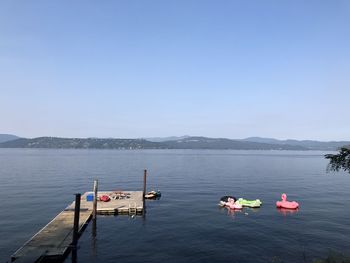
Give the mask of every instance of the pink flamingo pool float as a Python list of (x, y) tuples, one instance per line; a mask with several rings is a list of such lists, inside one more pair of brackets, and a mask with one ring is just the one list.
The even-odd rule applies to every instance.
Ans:
[(281, 197), (282, 199), (282, 201), (277, 201), (276, 204), (277, 208), (293, 209), (297, 209), (299, 206), (299, 204), (297, 202), (293, 201), (287, 201), (287, 196), (284, 192)]
[(228, 198), (228, 201), (223, 203), (225, 204), (224, 205), (231, 209), (241, 209), (243, 208), (242, 205), (239, 204), (234, 201), (236, 200), (232, 198)]

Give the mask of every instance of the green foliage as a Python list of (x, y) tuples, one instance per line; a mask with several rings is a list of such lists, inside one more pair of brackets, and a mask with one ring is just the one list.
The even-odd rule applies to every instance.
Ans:
[(350, 148), (346, 147), (342, 147), (339, 151), (339, 153), (337, 154), (327, 154), (326, 153), (325, 158), (330, 160), (327, 169), (327, 171), (337, 171), (341, 170), (346, 171), (350, 173)]

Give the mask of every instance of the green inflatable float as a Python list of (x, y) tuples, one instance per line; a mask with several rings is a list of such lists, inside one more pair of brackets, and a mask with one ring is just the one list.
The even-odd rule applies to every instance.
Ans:
[(253, 200), (248, 200), (241, 198), (240, 198), (235, 202), (243, 206), (244, 207), (258, 208), (259, 207), (263, 204), (262, 203), (259, 199)]

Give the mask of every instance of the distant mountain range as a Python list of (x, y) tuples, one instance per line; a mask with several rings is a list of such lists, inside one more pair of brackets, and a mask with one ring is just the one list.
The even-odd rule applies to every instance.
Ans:
[(252, 142), (239, 140), (235, 140), (223, 138), (218, 138), (196, 137), (187, 137), (177, 140), (167, 141), (161, 142), (165, 147), (169, 149), (226, 149), (249, 150), (306, 150), (308, 149), (301, 146), (286, 145), (272, 144), (256, 142)]
[(154, 142), (158, 142), (173, 141), (184, 139), (192, 136), (185, 135), (183, 136), (178, 136), (162, 137), (156, 137), (144, 138), (145, 140)]
[(335, 150), (341, 147), (346, 145), (350, 145), (350, 141), (330, 141), (326, 142), (310, 140), (290, 140), (292, 139), (284, 140), (279, 140), (271, 138), (251, 137), (244, 139), (241, 141), (254, 142), (264, 143), (271, 144), (286, 145), (301, 146), (308, 149), (313, 150)]
[(30, 139), (22, 138), (12, 135), (6, 135), (0, 134), (0, 148), (56, 148), (79, 149), (222, 149), (245, 150), (336, 150), (341, 147), (346, 145), (350, 145), (350, 141), (343, 141), (325, 142), (306, 140), (301, 141), (295, 140), (280, 140), (267, 138), (253, 137), (242, 139), (211, 138), (195, 136), (197, 137), (189, 136), (158, 138), (138, 139), (119, 139), (109, 138), (105, 139), (99, 138), (69, 138), (47, 137), (41, 137)]
[(161, 148), (157, 143), (148, 141), (141, 139), (110, 139), (88, 138), (69, 138), (47, 137), (39, 137), (31, 139), (21, 138), (14, 140), (4, 142), (0, 144), (0, 148), (41, 148), (72, 149), (156, 149)]
[(14, 135), (8, 134), (0, 134), (0, 143), (13, 140), (18, 139), (19, 139), (19, 137)]

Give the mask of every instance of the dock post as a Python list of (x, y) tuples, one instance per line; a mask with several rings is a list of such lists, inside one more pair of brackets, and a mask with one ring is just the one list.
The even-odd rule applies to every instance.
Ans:
[(97, 203), (98, 181), (96, 178), (94, 181), (93, 191), (94, 191), (93, 205), (92, 224), (92, 247), (94, 258), (96, 255), (96, 244), (97, 226), (97, 215), (96, 217), (97, 211)]
[(143, 188), (143, 201), (145, 199), (146, 189), (146, 183), (147, 171), (145, 168), (144, 173)]
[(94, 184), (93, 189), (94, 193), (93, 202), (93, 220), (96, 220), (97, 208), (97, 200), (98, 184), (98, 180), (96, 180), (98, 179), (94, 180)]
[(79, 193), (75, 194), (75, 205), (74, 220), (73, 237), (73, 241), (72, 243), (73, 247), (76, 247), (78, 238), (79, 230), (79, 225), (80, 209), (80, 205), (81, 195), (82, 194)]

